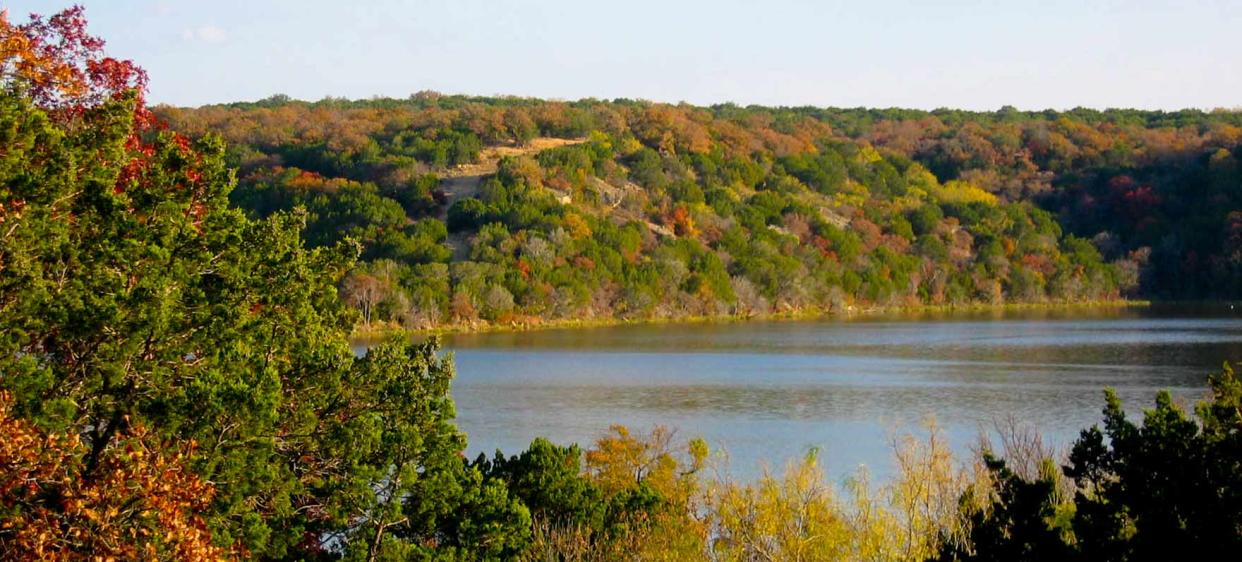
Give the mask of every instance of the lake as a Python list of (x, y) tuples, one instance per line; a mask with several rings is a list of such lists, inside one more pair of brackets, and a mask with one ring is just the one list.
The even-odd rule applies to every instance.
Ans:
[(1068, 445), (1082, 429), (1100, 421), (1104, 387), (1114, 387), (1134, 416), (1150, 405), (1157, 390), (1166, 388), (1187, 405), (1206, 394), (1206, 374), (1217, 371), (1224, 360), (1242, 360), (1242, 309), (1169, 307), (907, 315), (849, 320), (789, 321), (648, 325), (445, 336), (445, 347), (455, 354), (458, 375), (453, 388), (461, 428), (469, 435), (469, 454), (522, 451), (535, 436), (587, 445), (617, 422), (643, 431), (659, 423), (677, 430), (679, 438), (702, 436), (719, 452), (718, 462), (733, 475), (746, 480), (817, 447), (831, 478), (840, 479), (864, 464), (879, 479), (891, 474), (892, 436), (920, 429), (927, 418), (934, 418), (958, 453), (968, 456), (980, 433), (1009, 416), (1039, 431), (1051, 444)]

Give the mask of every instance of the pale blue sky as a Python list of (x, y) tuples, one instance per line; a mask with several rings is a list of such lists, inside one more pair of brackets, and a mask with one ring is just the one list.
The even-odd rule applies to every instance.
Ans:
[[(658, 0), (595, 2), (587, 0), (450, 0), (434, 1), (218, 0), (212, 1), (84, 0), (93, 33), (106, 38), (111, 55), (134, 59), (151, 73), (151, 101), (183, 105), (258, 99), (280, 92), (297, 98), (403, 96), (422, 89), (481, 95), (506, 94), (565, 99), (630, 97), (672, 102), (844, 106), (992, 109), (1008, 104), (1024, 109), (1087, 107), (1205, 108), (1242, 106), (1242, 0), (1106, 1), (1025, 0), (962, 1)], [(30, 12), (52, 13), (66, 5), (61, 2), (0, 0), (17, 22)]]

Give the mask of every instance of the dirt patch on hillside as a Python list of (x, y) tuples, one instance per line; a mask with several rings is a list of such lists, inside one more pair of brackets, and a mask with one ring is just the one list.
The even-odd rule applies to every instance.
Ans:
[(569, 139), (546, 137), (539, 137), (522, 146), (493, 146), (482, 149), (478, 163), (457, 166), (440, 174), (441, 180), (440, 188), (445, 196), (445, 210), (460, 198), (477, 197), (481, 179), (496, 172), (500, 159), (507, 156), (517, 156), (534, 154), (547, 149), (584, 143), (586, 138)]
[[(586, 138), (569, 139), (548, 137), (538, 137), (522, 146), (506, 145), (485, 147), (480, 153), (479, 161), (472, 164), (457, 166), (439, 174), (441, 179), (439, 188), (445, 199), (438, 216), (442, 220), (446, 220), (447, 210), (452, 204), (461, 199), (478, 197), (482, 179), (496, 172), (501, 158), (514, 156), (531, 155), (547, 149), (584, 143)], [(464, 259), (468, 246), (463, 235), (459, 233), (450, 235), (447, 245), (453, 250), (454, 259)]]
[(504, 145), (486, 147), (480, 153), (478, 163), (457, 166), (446, 171), (441, 174), (442, 179), (489, 175), (495, 172), (500, 159), (507, 156), (517, 156), (535, 154), (544, 150), (559, 147), (580, 144), (587, 140), (583, 138), (569, 139), (548, 137), (539, 137), (522, 146)]

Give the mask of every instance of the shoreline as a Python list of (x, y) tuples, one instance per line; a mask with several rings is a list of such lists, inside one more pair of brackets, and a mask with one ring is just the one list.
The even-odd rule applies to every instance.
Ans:
[[(988, 312), (1046, 311), (1092, 309), (1146, 309), (1161, 305), (1188, 304), (1180, 301), (1122, 300), (1028, 303), (933, 305), (850, 307), (842, 311), (806, 310), (743, 316), (738, 315), (690, 316), (662, 318), (616, 318), (564, 319), (535, 322), (494, 323), (482, 321), (472, 324), (452, 324), (429, 328), (365, 327), (355, 326), (349, 337), (351, 341), (371, 341), (397, 337), (455, 335), (493, 333), (514, 333), (561, 329), (588, 329), (622, 326), (688, 325), (717, 323), (724, 324), (751, 322), (817, 320), (853, 320), (880, 317), (891, 314), (918, 314)], [(1191, 304), (1232, 304), (1226, 301), (1209, 302), (1198, 301)]]

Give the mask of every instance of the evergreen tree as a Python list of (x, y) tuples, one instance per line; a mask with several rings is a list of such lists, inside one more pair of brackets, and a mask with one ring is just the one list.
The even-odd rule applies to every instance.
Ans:
[[(195, 141), (152, 127), (131, 79), (97, 97), (72, 97), (82, 89), (63, 82), (56, 96), (36, 96), (46, 84), (9, 74), (0, 95), (0, 309), (0, 389), (12, 394), (14, 414), (44, 430), (82, 436), (82, 457), (65, 478), (91, 481), (107, 468), (108, 451), (139, 425), (173, 447), (195, 443), (185, 462), (217, 492), (204, 514), (218, 544), (235, 545), (257, 557), (312, 558), (335, 552), (372, 558), (391, 552), (499, 557), (518, 549), (529, 532), (528, 515), (501, 484), (467, 468), (461, 457), (466, 438), (452, 424), (454, 409), (447, 390), (454, 371), (434, 340), (421, 344), (387, 343), (355, 358), (346, 339), (357, 315), (341, 304), (336, 285), (359, 251), (350, 243), (307, 249), (301, 234), (307, 215), (293, 211), (254, 221), (228, 205), (234, 177), (224, 164), (224, 143), (210, 136)], [(85, 50), (48, 50), (49, 62), (16, 50), (6, 50), (6, 68), (34, 64), (73, 70), (106, 66), (93, 40)], [(31, 45), (60, 44), (85, 36), (80, 11), (50, 19), (58, 25), (21, 28), (5, 25), (5, 36), (22, 35)]]

